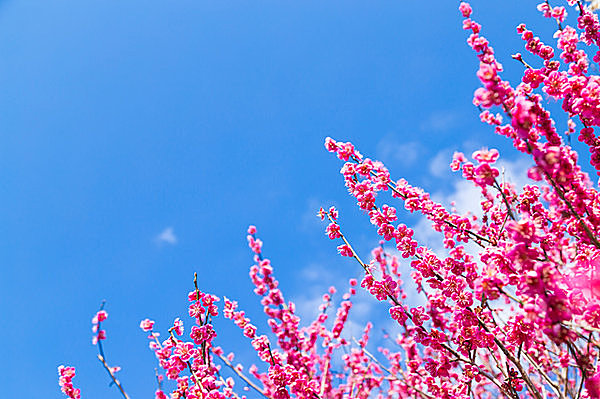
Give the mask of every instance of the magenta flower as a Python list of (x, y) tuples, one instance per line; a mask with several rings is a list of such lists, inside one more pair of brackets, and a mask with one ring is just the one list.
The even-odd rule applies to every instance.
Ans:
[(140, 328), (144, 331), (148, 332), (151, 331), (155, 322), (149, 319), (145, 319), (140, 322)]

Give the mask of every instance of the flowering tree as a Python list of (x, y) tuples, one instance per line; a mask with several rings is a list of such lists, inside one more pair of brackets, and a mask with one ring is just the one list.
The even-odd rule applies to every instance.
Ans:
[[(523, 65), (523, 79), (516, 87), (501, 78), (502, 67), (487, 40), (481, 34), (481, 26), (471, 18), (472, 8), (463, 1), (459, 6), (469, 43), (479, 59), (478, 77), (483, 85), (475, 91), (473, 103), (480, 109), (481, 120), (512, 141), (512, 145), (531, 160), (530, 183), (518, 188), (499, 178), (497, 149), (483, 149), (472, 154), (472, 160), (456, 152), (450, 166), (481, 191), (481, 210), (463, 215), (432, 200), (429, 194), (402, 179), (394, 180), (384, 165), (361, 155), (352, 144), (326, 138), (325, 147), (344, 162), (341, 171), (346, 186), (381, 238), (383, 245), (373, 250), (369, 261), (358, 254), (343, 231), (336, 208), (320, 209), (317, 216), (327, 222), (326, 235), (339, 242), (339, 255), (353, 259), (365, 271), (360, 285), (388, 309), (400, 332), (389, 347), (380, 347), (377, 355), (366, 350), (372, 324), (366, 324), (362, 336), (350, 339), (342, 335), (359, 282), (351, 278), (341, 303), (334, 305), (334, 287), (323, 298), (318, 318), (302, 324), (294, 304), (281, 293), (270, 261), (263, 256), (262, 243), (252, 225), (248, 230), (248, 242), (255, 259), (249, 273), (268, 319), (268, 326), (256, 326), (234, 300), (201, 291), (194, 278), (194, 288), (189, 294), (189, 315), (195, 323), (186, 333), (181, 319), (177, 319), (162, 339), (148, 318), (140, 323), (159, 362), (157, 399), (168, 397), (162, 386), (163, 376), (176, 382), (170, 398), (240, 398), (250, 389), (267, 398), (493, 398), (600, 398), (600, 193), (578, 163), (578, 156), (568, 144), (572, 133), (589, 148), (592, 165), (600, 176), (600, 141), (593, 128), (600, 125), (600, 77), (589, 72), (600, 63), (600, 23), (596, 14), (578, 0), (567, 0), (577, 18), (577, 27), (566, 24), (567, 8), (542, 2), (537, 9), (557, 26), (555, 48), (542, 42), (523, 23), (517, 27), (528, 53), (512, 57)], [(233, 364), (233, 357), (214, 344), (213, 318), (224, 316), (239, 328), (263, 363), (245, 369)], [(380, 195), (387, 195), (390, 204), (401, 204), (407, 211), (422, 214), (443, 238), (444, 255), (418, 243), (411, 228), (397, 223), (396, 207), (380, 203)], [(92, 320), (100, 361), (125, 399), (129, 397), (114, 373), (119, 369), (108, 365), (101, 343), (106, 336), (100, 325), (108, 316), (102, 308)], [(413, 306), (406, 298), (400, 268), (407, 269), (410, 261), (410, 277), (426, 300), (426, 306)], [(567, 119), (566, 139), (557, 131), (543, 98), (561, 101)], [(74, 368), (61, 366), (59, 370), (61, 390), (70, 398), (80, 398), (80, 391), (73, 386)], [(385, 252), (383, 242), (393, 244), (398, 252)], [(595, 52), (591, 66), (588, 50)], [(231, 377), (223, 376), (224, 369), (230, 369)], [(327, 309), (336, 306), (335, 317)]]

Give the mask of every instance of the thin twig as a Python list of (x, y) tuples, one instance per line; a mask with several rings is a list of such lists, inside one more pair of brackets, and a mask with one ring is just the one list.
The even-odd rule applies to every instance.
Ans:
[[(99, 352), (97, 356), (100, 361), (107, 372), (111, 378), (113, 382), (118, 388), (125, 399), (129, 399), (129, 397), (123, 388), (119, 380), (117, 379), (112, 370), (105, 360), (105, 356), (101, 339), (98, 339), (101, 331), (101, 323), (99, 320), (95, 328), (97, 328), (96, 335), (97, 344)], [(99, 311), (103, 310), (107, 300), (103, 300), (100, 307)]]
[(125, 399), (129, 399), (129, 396), (127, 395), (118, 379), (117, 379), (111, 369), (106, 362), (104, 357), (100, 354), (96, 355), (110, 376), (113, 382), (118, 388)]
[(266, 395), (262, 389), (261, 389), (246, 376), (235, 367), (223, 356), (220, 354), (213, 352), (218, 357), (232, 370), (245, 382), (256, 391), (262, 395), (264, 397), (268, 399), (272, 399), (270, 397)]

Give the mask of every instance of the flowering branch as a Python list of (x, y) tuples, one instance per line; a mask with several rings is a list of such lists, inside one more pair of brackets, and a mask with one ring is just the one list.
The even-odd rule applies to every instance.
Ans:
[(272, 399), (268, 396), (253, 382), (232, 364), (228, 361), (226, 357), (219, 353), (212, 352), (220, 359), (239, 377), (249, 386), (253, 388), (253, 389), (264, 397), (268, 399)]
[(107, 363), (103, 348), (102, 341), (106, 339), (106, 332), (101, 329), (101, 323), (107, 319), (108, 315), (104, 308), (106, 301), (103, 301), (98, 312), (97, 312), (92, 321), (93, 327), (93, 331), (95, 335), (92, 343), (97, 344), (99, 353), (98, 353), (97, 357), (100, 362), (109, 375), (112, 381), (118, 388), (121, 394), (125, 399), (129, 399), (129, 398), (122, 385), (115, 375), (115, 372), (119, 371), (121, 367), (110, 367)]
[[(472, 97), (481, 119), (533, 162), (527, 173), (532, 182), (518, 188), (499, 177), (499, 150), (483, 148), (468, 157), (456, 151), (449, 166), (477, 189), (480, 195), (479, 207), (463, 214), (432, 200), (429, 193), (403, 179), (394, 180), (383, 163), (362, 156), (351, 143), (325, 139), (326, 148), (344, 162), (341, 171), (347, 189), (375, 229), (380, 242), (365, 262), (341, 229), (336, 208), (318, 211), (322, 220), (327, 219), (326, 235), (341, 242), (337, 249), (341, 256), (353, 258), (365, 272), (359, 285), (388, 307), (389, 314), (399, 331), (391, 347), (378, 346), (379, 360), (367, 348), (373, 323), (366, 323), (360, 339), (349, 340), (346, 327), (359, 281), (350, 278), (348, 289), (338, 302), (335, 286), (324, 293), (314, 320), (303, 325), (294, 302), (287, 299), (253, 225), (248, 228), (247, 240), (254, 257), (249, 274), (272, 335), (264, 335), (234, 300), (201, 291), (194, 273), (194, 289), (188, 295), (188, 313), (194, 324), (184, 337), (183, 320), (176, 318), (162, 343), (149, 318), (139, 324), (148, 334), (149, 345), (166, 377), (175, 384), (171, 398), (237, 399), (234, 377), (223, 378), (211, 357), (215, 355), (246, 384), (267, 399), (412, 398), (517, 398), (600, 399), (600, 192), (580, 165), (569, 140), (579, 127), (579, 140), (589, 148), (591, 165), (600, 177), (600, 138), (593, 129), (600, 126), (600, 77), (590, 73), (590, 59), (600, 64), (600, 20), (582, 1), (566, 0), (576, 11), (576, 26), (568, 24), (566, 8), (543, 0), (537, 7), (544, 17), (556, 22), (556, 47), (546, 44), (523, 24), (516, 27), (531, 61), (518, 53), (512, 57), (524, 65), (522, 78), (515, 87), (501, 78), (503, 69), (467, 2), (458, 5), (470, 45), (479, 61), (478, 78), (481, 84)], [(241, 330), (262, 362), (243, 371), (233, 365), (234, 354), (224, 356), (221, 348), (212, 345), (217, 334), (213, 322), (221, 313)], [(408, 212), (422, 215), (442, 239), (443, 251), (434, 251), (416, 240), (413, 228), (403, 224), (395, 206), (380, 203), (385, 191)], [(107, 337), (99, 325), (107, 316), (103, 306), (94, 318), (94, 343), (98, 343), (99, 359), (125, 398), (129, 399), (106, 361), (101, 341)], [(543, 103), (547, 97), (560, 102), (567, 118), (567, 146), (556, 129), (557, 124)], [(74, 368), (59, 368), (61, 389), (68, 397), (78, 399), (81, 393), (72, 386)], [(417, 307), (403, 286), (408, 277), (427, 303)], [(156, 399), (166, 399), (158, 372)], [(330, 322), (328, 308), (338, 308)], [(597, 53), (592, 57), (586, 53), (591, 46)]]

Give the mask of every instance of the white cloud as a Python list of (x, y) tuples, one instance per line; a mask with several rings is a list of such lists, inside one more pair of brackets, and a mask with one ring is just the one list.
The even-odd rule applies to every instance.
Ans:
[(322, 295), (328, 291), (325, 289), (319, 294), (315, 293), (312, 295), (294, 296), (290, 299), (296, 304), (296, 314), (300, 316), (303, 321), (302, 325), (309, 325), (311, 321), (317, 318), (320, 312), (318, 307), (323, 303), (322, 299)]
[(395, 134), (388, 134), (379, 141), (376, 147), (376, 154), (378, 159), (384, 162), (398, 162), (404, 166), (409, 166), (415, 162), (423, 152), (423, 148), (421, 143), (415, 141), (403, 142)]
[(301, 216), (301, 220), (300, 224), (302, 228), (306, 231), (314, 230), (320, 228), (324, 231), (326, 224), (323, 223), (317, 215), (320, 208), (322, 207), (327, 209), (334, 204), (332, 202), (320, 200), (314, 197), (312, 197), (307, 200), (305, 209)]
[[(299, 277), (303, 282), (303, 289), (290, 298), (296, 303), (296, 312), (302, 319), (306, 325), (316, 318), (320, 312), (318, 308), (323, 303), (322, 298), (323, 294), (328, 293), (329, 287), (334, 286), (337, 291), (333, 296), (332, 308), (327, 309), (329, 317), (327, 324), (330, 328), (336, 316), (336, 312), (344, 294), (349, 290), (348, 278), (354, 277), (361, 281), (363, 273), (352, 272), (346, 275), (340, 270), (329, 268), (326, 264), (311, 263), (300, 271)], [(352, 336), (359, 338), (367, 321), (370, 320), (376, 324), (387, 318), (387, 305), (380, 303), (358, 285), (356, 296), (352, 298), (353, 306), (349, 314), (349, 318), (341, 335), (348, 338)], [(356, 264), (357, 269), (361, 268)]]
[(156, 243), (160, 245), (163, 244), (175, 245), (176, 244), (178, 240), (175, 234), (174, 233), (174, 229), (171, 227), (167, 227), (159, 234), (155, 237), (155, 239)]
[(302, 289), (296, 295), (292, 295), (291, 299), (296, 303), (297, 314), (308, 323), (311, 320), (315, 319), (319, 313), (318, 307), (322, 302), (322, 295), (328, 292), (329, 286), (334, 285), (338, 289), (344, 289), (343, 284), (343, 279), (323, 264), (313, 262), (302, 269), (299, 273), (299, 278), (303, 282), (301, 283)]
[(326, 284), (329, 282), (336, 281), (338, 276), (334, 276), (333, 272), (327, 268), (327, 265), (322, 264), (314, 262), (301, 270), (299, 274), (301, 278), (312, 284), (310, 285), (315, 288), (315, 284), (320, 287), (319, 290), (324, 289), (323, 293), (328, 289), (329, 285)]
[(457, 113), (447, 110), (443, 110), (441, 111), (435, 111), (422, 123), (420, 127), (422, 131), (439, 132), (446, 131), (451, 129), (457, 125), (459, 120), (459, 116)]
[(445, 149), (438, 152), (431, 161), (429, 165), (429, 170), (431, 174), (435, 177), (440, 178), (444, 177), (452, 173), (450, 169), (450, 163), (452, 160), (453, 151), (449, 149)]

